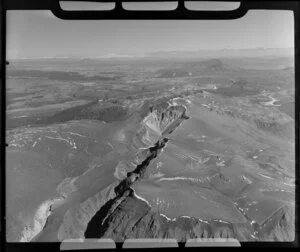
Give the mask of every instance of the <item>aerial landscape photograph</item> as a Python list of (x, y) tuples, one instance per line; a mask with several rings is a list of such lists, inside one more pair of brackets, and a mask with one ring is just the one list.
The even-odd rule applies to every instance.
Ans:
[(111, 239), (116, 242), (123, 242), (127, 239), (153, 238), (174, 239), (179, 242), (200, 238), (232, 238), (242, 242), (290, 242), (295, 240), (295, 96), (294, 21), (293, 12), (280, 10), (250, 10), (243, 18), (230, 20), (75, 20), (61, 20), (48, 11), (7, 11), (6, 80), (6, 209), (6, 241), (11, 242), (60, 242), (70, 239)]

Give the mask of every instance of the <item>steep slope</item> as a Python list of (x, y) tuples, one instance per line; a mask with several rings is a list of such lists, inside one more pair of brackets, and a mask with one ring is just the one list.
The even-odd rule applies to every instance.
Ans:
[[(152, 102), (145, 102), (139, 108), (124, 124), (113, 131), (118, 144), (112, 143), (119, 154), (117, 161), (113, 152), (102, 169), (115, 170), (114, 177), (118, 179), (97, 191), (99, 181), (90, 176), (82, 179), (86, 182), (87, 188), (96, 187), (89, 194), (79, 195), (75, 192), (67, 196), (66, 203), (53, 209), (42, 232), (32, 241), (61, 241), (65, 239), (84, 238), (111, 238), (119, 243), (129, 238), (174, 238), (183, 243), (190, 238), (235, 238), (241, 241), (252, 241), (279, 240), (290, 241), (294, 239), (293, 224), (294, 220), (293, 203), (292, 165), (288, 161), (292, 154), (285, 156), (290, 144), (286, 143), (275, 151), (273, 147), (283, 140), (276, 138), (272, 139), (260, 129), (245, 120), (222, 113), (217, 113), (201, 106), (203, 101), (200, 94), (190, 105), (172, 105), (168, 101)], [(278, 154), (282, 155), (280, 161), (273, 156)], [(124, 146), (129, 146), (130, 151), (125, 151)]]
[(234, 238), (240, 241), (294, 241), (294, 220), (293, 207), (289, 206), (283, 207), (271, 216), (267, 222), (260, 226), (243, 223), (229, 223), (217, 221), (202, 221), (198, 219), (187, 217), (181, 217), (171, 220), (165, 216), (151, 210), (150, 206), (144, 201), (137, 198), (132, 190), (128, 189), (122, 196), (109, 204), (110, 207), (101, 209), (90, 221), (85, 232), (85, 238), (110, 238), (117, 242), (124, 242), (125, 239), (138, 238), (174, 238), (179, 242), (185, 242), (189, 239), (200, 238)]
[[(253, 125), (238, 118), (229, 117), (224, 113), (216, 113), (207, 111), (195, 105), (199, 102), (194, 100), (192, 108), (188, 109), (190, 119), (183, 123), (171, 136), (162, 153), (144, 169), (137, 181), (124, 191), (120, 190), (119, 196), (98, 211), (88, 224), (85, 233), (85, 238), (111, 238), (119, 243), (130, 238), (174, 238), (178, 241), (183, 242), (190, 238), (235, 238), (241, 241), (292, 241), (294, 237), (294, 211), (292, 186), (288, 186), (289, 177), (284, 171), (289, 168), (288, 163), (284, 164), (285, 160), (280, 161), (275, 157), (276, 151), (261, 150), (262, 146), (277, 145), (276, 139), (270, 139), (268, 135)], [(150, 114), (149, 126), (159, 132), (159, 124), (155, 116)], [(215, 143), (215, 151), (219, 155), (212, 153), (212, 143)], [(210, 152), (203, 152), (204, 147), (210, 148)], [(208, 143), (207, 138), (218, 139)], [(249, 146), (259, 149), (250, 151)], [(199, 213), (204, 218), (194, 217)], [(205, 218), (211, 214), (216, 218)], [(235, 205), (231, 209), (230, 200)], [(266, 168), (261, 164), (270, 164)], [(237, 128), (232, 132), (232, 126)], [(253, 159), (249, 152), (253, 152)], [(190, 197), (194, 202), (188, 201)]]
[[(148, 131), (155, 131), (155, 136), (148, 147), (140, 149), (141, 145), (130, 147), (132, 152), (122, 154), (118, 157), (120, 161), (118, 165), (112, 153), (106, 158), (107, 162), (103, 164), (108, 168), (101, 168), (108, 171), (114, 168), (118, 171), (120, 162), (131, 163), (136, 167), (127, 167), (123, 169), (123, 179), (115, 173), (114, 176), (121, 180), (111, 183), (108, 187), (100, 186), (95, 178), (97, 170), (91, 170), (77, 178), (77, 188), (68, 195), (62, 204), (52, 209), (51, 213), (43, 229), (32, 241), (40, 242), (41, 241), (61, 241), (68, 238), (82, 238), (88, 223), (95, 213), (102, 207), (107, 208), (110, 204), (111, 200), (116, 200), (141, 176), (151, 161), (166, 144), (167, 140), (165, 136), (181, 123), (182, 120), (187, 119), (184, 107), (180, 106), (162, 106), (162, 104), (151, 106), (145, 121), (141, 121), (142, 117), (149, 104), (144, 104), (138, 114), (134, 114), (129, 120), (124, 123), (122, 129), (118, 128), (114, 136), (119, 142), (120, 146), (114, 145), (119, 153), (124, 151), (124, 141), (131, 141), (136, 138), (144, 137), (136, 133), (131, 132), (139, 132), (142, 127)], [(103, 180), (102, 176), (98, 175), (99, 179)], [(93, 171), (95, 175), (92, 177)], [(107, 184), (111, 180), (107, 180)]]
[(184, 242), (190, 238), (235, 238), (239, 240), (256, 240), (250, 235), (253, 231), (251, 226), (244, 223), (232, 225), (233, 224), (216, 221), (208, 222), (193, 218), (187, 217), (180, 217), (174, 220), (172, 220), (156, 212), (152, 211), (149, 205), (145, 202), (135, 197), (133, 191), (129, 189), (117, 200), (111, 204), (111, 208), (109, 210), (101, 209), (91, 220), (85, 233), (85, 238), (110, 238), (117, 242), (124, 242), (125, 239), (134, 238), (174, 238), (179, 242)]

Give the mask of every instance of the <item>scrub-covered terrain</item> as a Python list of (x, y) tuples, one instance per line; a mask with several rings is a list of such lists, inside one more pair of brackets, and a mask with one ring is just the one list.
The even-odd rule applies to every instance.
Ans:
[(7, 67), (6, 166), (6, 209), (7, 241), (60, 241), (78, 238), (111, 238), (119, 243), (129, 238), (174, 238), (181, 242), (191, 238), (218, 237), (235, 238), (241, 241), (294, 241), (295, 199), (295, 151), (294, 74), (293, 59), (289, 57), (237, 58), (210, 59), (138, 59), (88, 60), (60, 59), (12, 61)]

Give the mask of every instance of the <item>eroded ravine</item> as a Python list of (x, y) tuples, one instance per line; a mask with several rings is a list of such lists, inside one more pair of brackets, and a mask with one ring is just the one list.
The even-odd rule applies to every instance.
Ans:
[[(293, 210), (294, 206), (288, 204), (281, 207), (270, 215), (264, 222), (259, 224), (244, 214), (243, 209), (236, 208), (244, 217), (246, 221), (225, 221), (221, 218), (223, 214), (219, 213), (219, 218), (214, 219), (202, 219), (189, 216), (179, 216), (173, 219), (163, 214), (145, 199), (136, 194), (133, 183), (129, 182), (119, 191), (119, 196), (111, 201), (97, 212), (88, 224), (85, 234), (85, 238), (110, 238), (117, 242), (124, 242), (124, 240), (132, 238), (174, 238), (180, 242), (184, 242), (190, 238), (234, 238), (240, 241), (267, 241), (276, 240), (280, 241), (293, 240), (294, 235), (293, 228), (294, 215)], [(146, 166), (140, 166), (142, 172), (148, 166), (148, 162)], [(142, 177), (143, 172), (139, 173), (137, 169), (138, 178)], [(137, 183), (145, 184), (144, 180)], [(192, 207), (190, 204), (185, 207)]]
[[(161, 136), (154, 146), (150, 147), (147, 151), (146, 158), (131, 172), (127, 173), (127, 177), (123, 180), (120, 183), (114, 190), (116, 197), (110, 200), (96, 213), (88, 224), (84, 236), (86, 238), (90, 238), (101, 237), (107, 230), (110, 224), (109, 224), (108, 220), (116, 209), (122, 202), (132, 198), (134, 194), (131, 188), (132, 184), (145, 174), (144, 173), (152, 160), (153, 160), (159, 155), (160, 151), (164, 148), (168, 141), (167, 136), (173, 132), (183, 121), (190, 118), (186, 115), (186, 109), (182, 106), (177, 106), (182, 110), (178, 117), (174, 120), (171, 120), (171, 123), (162, 123), (162, 127), (155, 125), (161, 132), (162, 130)], [(163, 121), (166, 113), (162, 112), (162, 116), (157, 121)], [(147, 204), (147, 213), (150, 213), (150, 208)], [(167, 108), (167, 112), (173, 116), (172, 109), (170, 113)], [(145, 217), (145, 213), (139, 212), (142, 214), (141, 218)], [(116, 239), (117, 242), (120, 239)], [(151, 111), (152, 114), (152, 108)]]
[[(127, 177), (120, 181), (121, 182), (115, 181), (113, 184), (105, 183), (108, 184), (97, 191), (91, 189), (93, 184), (96, 184), (96, 190), (97, 188), (97, 181), (91, 181), (89, 190), (91, 196), (87, 197), (85, 201), (79, 191), (74, 191), (67, 197), (65, 197), (63, 202), (58, 206), (54, 207), (50, 206), (52, 209), (41, 232), (36, 235), (31, 241), (35, 242), (50, 241), (61, 241), (67, 238), (82, 238), (85, 227), (84, 227), (94, 215), (99, 208), (104, 209), (113, 201), (114, 202), (127, 191), (132, 184), (141, 176), (151, 161), (156, 158), (159, 152), (165, 145), (168, 139), (164, 137), (174, 130), (183, 120), (188, 119), (185, 113), (186, 109), (182, 106), (169, 106), (168, 108), (164, 108), (159, 111), (155, 110), (160, 118), (154, 118), (154, 120), (160, 120), (159, 125), (154, 125), (157, 129), (159, 133), (151, 141), (158, 140), (147, 149), (143, 149), (135, 155), (140, 155), (139, 159), (142, 160), (133, 171), (127, 173)], [(88, 216), (85, 215), (82, 220), (78, 213), (81, 214), (79, 208), (84, 208), (90, 201), (93, 206), (88, 211)], [(113, 158), (109, 158), (106, 167), (110, 167), (111, 170), (118, 165)], [(152, 120), (154, 114), (151, 107), (148, 117)], [(73, 230), (70, 233), (70, 229), (75, 229), (75, 234)], [(145, 126), (149, 128), (149, 123)], [(150, 127), (154, 127), (153, 126), (150, 122)], [(78, 221), (80, 226), (78, 228)], [(93, 191), (95, 192), (91, 195)], [(74, 220), (74, 215), (76, 216)]]
[[(180, 216), (172, 219), (158, 211), (148, 202), (135, 193), (135, 185), (139, 183), (145, 184), (143, 177), (150, 165), (157, 157), (161, 157), (160, 152), (165, 148), (168, 141), (172, 139), (172, 133), (180, 130), (176, 128), (182, 124), (183, 120), (188, 119), (185, 106), (177, 106), (159, 107), (155, 110), (146, 106), (139, 119), (135, 121), (128, 127), (138, 139), (134, 140), (136, 145), (142, 146), (129, 160), (134, 159), (135, 166), (132, 170), (125, 169), (120, 173), (119, 180), (112, 183), (107, 183), (105, 187), (97, 187), (84, 197), (77, 192), (73, 192), (60, 207), (56, 208), (49, 217), (43, 231), (32, 241), (62, 241), (66, 239), (103, 238), (110, 238), (120, 243), (129, 238), (174, 238), (181, 242), (191, 238), (216, 237), (235, 238), (241, 241), (270, 240), (293, 240), (293, 233), (290, 227), (293, 220), (293, 206), (285, 206), (280, 208), (259, 225), (250, 219), (239, 222), (224, 221), (218, 218), (209, 219), (186, 216)], [(121, 163), (115, 162), (113, 155), (105, 165), (112, 171)], [(123, 127), (117, 137), (123, 139), (126, 132)], [(98, 184), (99, 180), (93, 180), (86, 184), (90, 187)], [(133, 126), (139, 123), (144, 126), (138, 128)]]

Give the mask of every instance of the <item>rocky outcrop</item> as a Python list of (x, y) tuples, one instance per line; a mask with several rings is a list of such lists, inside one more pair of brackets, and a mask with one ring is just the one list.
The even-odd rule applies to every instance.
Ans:
[[(159, 106), (151, 107), (147, 118), (153, 118), (149, 120), (156, 126), (158, 130), (156, 142), (154, 143), (147, 149), (138, 150), (132, 161), (136, 167), (126, 174), (126, 169), (122, 169), (123, 174), (123, 178), (121, 181), (117, 181), (95, 195), (83, 201), (73, 204), (64, 214), (61, 218), (63, 223), (57, 227), (58, 232), (54, 230), (55, 228), (52, 224), (44, 227), (41, 233), (36, 236), (32, 241), (46, 241), (51, 235), (51, 239), (56, 239), (60, 241), (68, 239), (84, 238), (84, 233), (94, 215), (98, 216), (100, 212), (101, 217), (106, 219), (107, 215), (106, 211), (108, 208), (111, 213), (115, 208), (111, 208), (122, 199), (133, 183), (142, 176), (150, 162), (155, 158), (168, 141), (164, 136), (171, 132), (174, 128), (178, 126), (182, 120), (187, 119), (185, 112), (185, 108), (181, 106), (163, 107), (167, 104), (159, 104)], [(141, 127), (149, 127), (150, 123), (144, 123)], [(54, 231), (43, 232), (45, 229)]]
[[(203, 220), (187, 217), (180, 217), (173, 219), (167, 217), (152, 209), (148, 203), (135, 195), (134, 191), (130, 187), (136, 180), (143, 176), (143, 174), (150, 162), (158, 155), (160, 150), (164, 147), (168, 140), (165, 136), (165, 138), (158, 140), (156, 144), (148, 149), (145, 160), (133, 171), (127, 174), (127, 178), (122, 181), (115, 189), (116, 197), (103, 206), (93, 217), (88, 224), (84, 234), (84, 238), (110, 238), (117, 242), (123, 242), (127, 239), (142, 238), (174, 238), (179, 242), (185, 242), (189, 239), (200, 238), (233, 238), (242, 241), (292, 241), (294, 232), (293, 224), (294, 220), (291, 207), (283, 207), (275, 213), (264, 223), (260, 225), (251, 222), (243, 223), (230, 223), (217, 220)], [(162, 112), (152, 109), (145, 123), (148, 127), (162, 134), (162, 132), (169, 133), (173, 130), (169, 126), (176, 120), (172, 119), (174, 114), (172, 110)], [(185, 118), (185, 113), (181, 113), (176, 110), (174, 118)]]
[[(132, 224), (131, 218), (145, 218), (144, 225), (148, 225), (146, 220), (152, 220), (153, 223), (159, 220), (160, 216), (151, 214), (151, 209), (144, 201), (136, 202), (140, 204), (135, 204), (135, 198), (133, 198), (133, 192), (130, 186), (138, 179), (142, 177), (148, 166), (151, 161), (156, 158), (159, 153), (169, 140), (165, 137), (169, 134), (180, 124), (182, 120), (188, 119), (185, 113), (186, 109), (182, 106), (170, 106), (166, 108), (157, 106), (155, 107), (150, 107), (150, 112), (143, 122), (145, 126), (156, 132), (158, 138), (157, 142), (146, 150), (142, 151), (144, 159), (133, 171), (127, 173), (127, 177), (120, 182), (114, 189), (116, 197), (108, 201), (94, 216), (90, 221), (84, 234), (85, 238), (103, 237), (106, 228), (111, 227), (111, 224), (120, 222), (120, 217), (115, 218), (116, 214), (120, 212), (125, 215), (129, 214), (128, 221)], [(147, 228), (141, 226), (139, 232), (144, 232), (145, 237), (151, 238), (152, 236), (145, 233)], [(122, 235), (115, 231), (116, 237), (121, 239)], [(155, 232), (152, 228), (151, 224), (151, 232)], [(109, 233), (107, 237), (112, 238)], [(131, 210), (135, 208), (135, 212)]]
[(297, 230), (295, 230), (295, 206), (293, 205), (286, 205), (278, 210), (259, 227), (258, 234), (259, 240), (266, 241), (294, 241), (295, 237), (295, 234)]
[(151, 207), (144, 201), (135, 197), (134, 193), (131, 189), (127, 189), (123, 195), (112, 201), (97, 213), (90, 221), (85, 232), (85, 238), (110, 238), (117, 242), (123, 242), (127, 239), (142, 238), (173, 238), (180, 242), (185, 242), (189, 239), (202, 238), (233, 238), (242, 241), (294, 241), (294, 227), (293, 208), (289, 207), (284, 207), (280, 209), (275, 213), (264, 223), (260, 227), (258, 224), (254, 225), (247, 223), (227, 223), (216, 220), (204, 221), (198, 219), (187, 217), (181, 217), (171, 220), (165, 216), (151, 210)]
[(82, 238), (89, 222), (98, 210), (107, 203), (107, 202), (115, 197), (114, 187), (116, 186), (116, 182), (95, 195), (89, 198), (78, 205), (71, 208), (65, 213), (64, 217), (63, 222), (58, 231), (57, 237), (59, 241), (67, 239), (71, 239)]
[(240, 241), (254, 241), (258, 240), (263, 241), (267, 240), (274, 241), (289, 241), (293, 240), (293, 215), (290, 209), (286, 207), (282, 208), (271, 216), (266, 222), (261, 225), (248, 223), (230, 223), (217, 220), (203, 220), (187, 217), (179, 217), (172, 220), (156, 211), (152, 210), (147, 202), (137, 197), (131, 187), (135, 181), (141, 178), (152, 160), (156, 158), (168, 142), (168, 136), (184, 119), (188, 119), (183, 106), (171, 106), (154, 106), (149, 108), (149, 112), (142, 124), (143, 129), (155, 131), (156, 134), (148, 148), (140, 150), (136, 155), (135, 162), (136, 167), (129, 172), (125, 172), (122, 180), (118, 181), (113, 185), (76, 206), (69, 209), (64, 216), (63, 222), (58, 231), (58, 240), (81, 238), (110, 238), (118, 242), (122, 242), (126, 239), (133, 238), (174, 238), (179, 242), (184, 242), (188, 239), (199, 238), (234, 238)]
[(134, 192), (129, 188), (123, 195), (110, 204), (110, 209), (101, 209), (92, 219), (89, 224), (85, 233), (85, 238), (110, 238), (117, 242), (124, 242), (125, 239), (136, 238), (174, 238), (179, 242), (186, 242), (187, 239), (200, 238), (235, 238), (241, 241), (256, 240), (251, 236), (253, 232), (251, 225), (245, 223), (237, 224), (226, 223), (217, 221), (213, 221), (209, 222), (187, 217), (182, 217), (172, 220), (156, 212), (152, 211), (150, 207), (146, 202), (139, 199), (134, 196)]
[(143, 126), (141, 130), (145, 133), (142, 138), (143, 142), (148, 145), (152, 145), (160, 139), (164, 134), (168, 134), (172, 132), (178, 125), (183, 120), (188, 118), (185, 113), (186, 109), (182, 106), (170, 106), (166, 109), (163, 107), (156, 106), (154, 107), (150, 107), (150, 113), (144, 118), (143, 122)]

